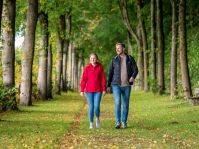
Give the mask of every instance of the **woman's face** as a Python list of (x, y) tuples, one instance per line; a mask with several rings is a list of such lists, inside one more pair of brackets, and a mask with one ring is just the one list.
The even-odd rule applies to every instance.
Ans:
[(93, 66), (94, 65), (97, 63), (97, 59), (95, 55), (91, 55), (90, 58), (90, 62)]

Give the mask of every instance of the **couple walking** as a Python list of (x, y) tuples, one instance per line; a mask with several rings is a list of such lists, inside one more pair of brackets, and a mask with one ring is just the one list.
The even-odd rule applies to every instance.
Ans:
[(98, 61), (98, 57), (94, 52), (90, 56), (90, 64), (86, 66), (83, 72), (81, 81), (80, 86), (80, 95), (82, 96), (86, 95), (89, 107), (89, 111), (90, 129), (92, 129), (93, 127), (94, 112), (96, 116), (96, 128), (100, 128), (100, 105), (101, 97), (105, 95), (107, 90), (108, 93), (112, 90), (114, 98), (115, 114), (116, 119), (115, 128), (118, 129), (122, 126), (122, 128), (127, 128), (127, 120), (129, 108), (129, 101), (130, 97), (131, 87), (138, 73), (138, 69), (135, 61), (133, 57), (125, 53), (125, 44), (121, 43), (116, 43), (116, 51), (117, 55), (111, 61), (109, 66), (109, 70), (107, 80), (107, 84), (106, 81), (103, 67)]

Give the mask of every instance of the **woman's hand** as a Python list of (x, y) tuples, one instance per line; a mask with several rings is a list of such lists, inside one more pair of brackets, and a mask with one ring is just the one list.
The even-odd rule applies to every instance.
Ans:
[(106, 91), (103, 91), (102, 95), (105, 96), (106, 95)]
[(80, 95), (83, 96), (85, 95), (84, 92), (80, 92)]

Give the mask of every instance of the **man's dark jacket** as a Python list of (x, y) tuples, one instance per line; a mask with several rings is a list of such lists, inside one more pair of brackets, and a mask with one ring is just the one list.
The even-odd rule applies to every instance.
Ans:
[[(121, 85), (121, 63), (120, 56), (117, 56), (113, 58), (110, 63), (109, 68), (108, 76), (107, 81), (107, 87), (110, 87), (112, 85)], [(136, 63), (133, 57), (129, 55), (126, 55), (126, 63), (128, 79), (130, 79), (130, 77), (133, 77), (135, 79), (138, 73), (138, 68)], [(130, 86), (131, 85), (133, 84), (129, 82)]]

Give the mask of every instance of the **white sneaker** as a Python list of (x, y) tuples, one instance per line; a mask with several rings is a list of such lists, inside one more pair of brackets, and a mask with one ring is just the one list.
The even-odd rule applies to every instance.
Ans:
[(100, 122), (99, 118), (96, 118), (96, 128), (100, 128)]
[(90, 122), (90, 126), (89, 129), (93, 129), (93, 124), (94, 123)]

